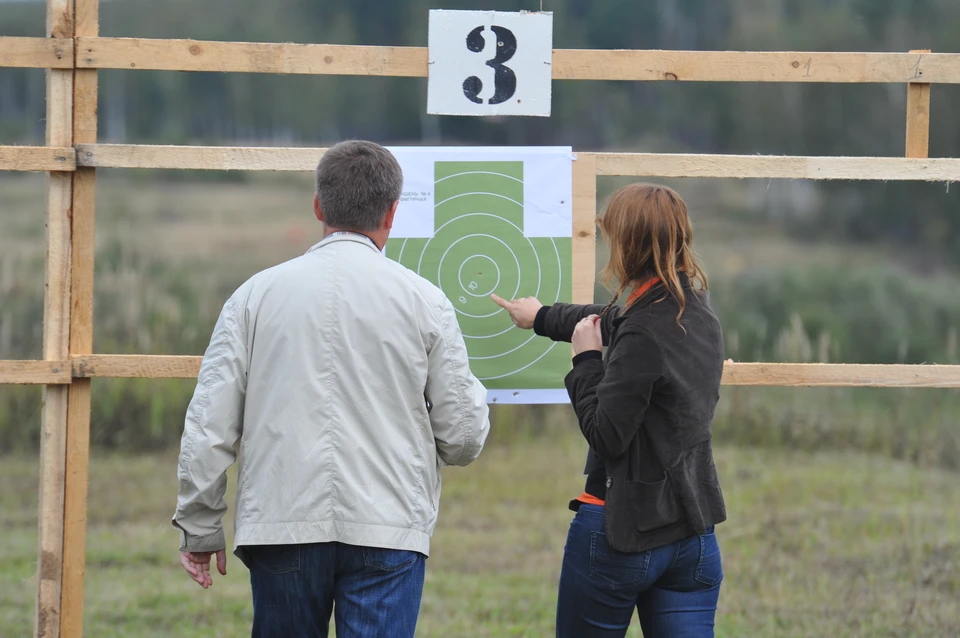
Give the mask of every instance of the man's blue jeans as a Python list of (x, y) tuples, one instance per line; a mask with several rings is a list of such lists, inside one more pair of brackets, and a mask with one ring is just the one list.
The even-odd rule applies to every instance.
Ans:
[(337, 638), (348, 638), (374, 636), (386, 638), (413, 638), (423, 591), (426, 556), (416, 552), (355, 546), (339, 543), (316, 543), (295, 545), (245, 546), (249, 558), (254, 610), (252, 638), (328, 637), (331, 613), (335, 611), (336, 632)]
[(625, 553), (614, 550), (606, 542), (604, 506), (583, 504), (570, 526), (563, 562), (559, 588), (556, 635), (560, 638), (619, 638), (625, 636), (636, 608), (644, 638), (708, 638), (714, 636), (714, 623), (723, 575), (719, 547), (713, 531), (640, 553)]

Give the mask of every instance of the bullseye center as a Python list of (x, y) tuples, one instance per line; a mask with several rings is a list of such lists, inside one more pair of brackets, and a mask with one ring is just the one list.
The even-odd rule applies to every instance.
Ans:
[(500, 271), (495, 261), (488, 256), (476, 254), (467, 258), (461, 263), (458, 273), (458, 279), (462, 289), (469, 295), (476, 297), (486, 297), (495, 291), (500, 282)]

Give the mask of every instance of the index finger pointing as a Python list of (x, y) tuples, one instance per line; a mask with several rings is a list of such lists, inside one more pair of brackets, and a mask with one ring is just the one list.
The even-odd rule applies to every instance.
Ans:
[(494, 293), (490, 295), (491, 300), (503, 308), (509, 310), (511, 303), (503, 299)]

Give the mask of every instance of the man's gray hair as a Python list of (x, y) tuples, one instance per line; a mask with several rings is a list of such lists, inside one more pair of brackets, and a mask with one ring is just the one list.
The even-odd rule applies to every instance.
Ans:
[(385, 148), (373, 142), (358, 140), (351, 140), (336, 144), (323, 155), (316, 170), (316, 193), (325, 222), (329, 227), (359, 231), (373, 231), (379, 228), (391, 205), (400, 198), (403, 182), (402, 170), (396, 158)]

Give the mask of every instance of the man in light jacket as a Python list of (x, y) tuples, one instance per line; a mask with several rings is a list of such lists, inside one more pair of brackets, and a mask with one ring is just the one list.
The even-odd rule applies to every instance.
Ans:
[(315, 215), (323, 225), (323, 239), (302, 256), (252, 276), (225, 303), (202, 362), (197, 387), (186, 416), (178, 468), (179, 494), (173, 525), (181, 530), (181, 565), (204, 589), (212, 585), (211, 556), (221, 574), (227, 574), (223, 525), (227, 468), (240, 456), (235, 517), (235, 553), (250, 569), (254, 609), (253, 636), (326, 636), (334, 608), (337, 638), (357, 636), (413, 637), (418, 614), (431, 535), (437, 521), (442, 465), (467, 465), (478, 457), (490, 429), (485, 389), (470, 371), (466, 348), (452, 304), (436, 286), (382, 255), (402, 191), (402, 170), (390, 151), (368, 141), (338, 143), (323, 156), (316, 171)]

